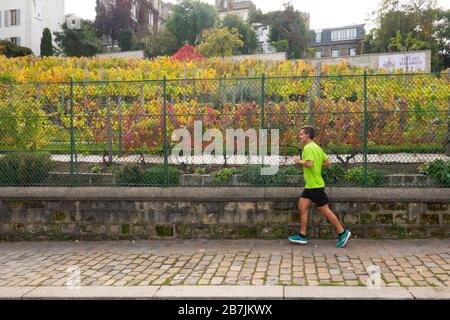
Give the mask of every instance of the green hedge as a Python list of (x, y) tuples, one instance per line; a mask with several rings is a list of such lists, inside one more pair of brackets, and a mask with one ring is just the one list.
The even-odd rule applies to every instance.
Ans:
[(49, 177), (49, 173), (53, 165), (50, 153), (24, 152), (7, 153), (3, 158), (0, 159), (0, 185), (15, 186), (28, 186), (45, 184)]
[(128, 164), (124, 166), (123, 166), (117, 174), (116, 177), (116, 181), (118, 185), (125, 186), (138, 186), (143, 184), (143, 171), (140, 165), (136, 164)]
[(274, 175), (261, 175), (261, 165), (248, 165), (244, 167), (243, 173), (243, 177), (245, 181), (255, 186), (270, 186), (274, 187), (283, 185), (283, 175), (280, 171)]
[[(161, 186), (166, 184), (164, 173), (164, 166), (156, 166), (148, 169), (144, 171), (143, 177), (143, 181), (144, 185), (155, 186)], [(181, 171), (176, 168), (169, 166), (168, 169), (168, 184), (174, 186), (179, 185), (180, 181)]]
[[(116, 176), (116, 184), (123, 186), (162, 186), (166, 184), (164, 173), (164, 166), (162, 165), (152, 167), (144, 170), (141, 165), (137, 164), (127, 164), (120, 169)], [(180, 181), (181, 171), (176, 168), (169, 166), (168, 169), (168, 184), (173, 186), (179, 185)]]
[[(364, 183), (364, 174), (363, 167), (358, 167), (347, 170), (345, 174), (345, 180), (355, 183), (359, 185), (363, 185)], [(383, 184), (384, 178), (386, 175), (386, 173), (382, 171), (378, 170), (374, 170), (368, 169), (367, 172), (367, 186), (371, 186), (372, 187), (376, 186), (380, 186)]]
[(24, 47), (18, 46), (11, 42), (10, 41), (0, 40), (0, 55), (4, 55), (9, 58), (15, 57), (32, 55), (33, 53), (31, 49)]
[(446, 186), (450, 186), (450, 161), (446, 162), (442, 160), (436, 160), (432, 162), (433, 163), (423, 165), (421, 168), (422, 172), (427, 175), (437, 180), (442, 184)]
[(326, 184), (331, 184), (336, 183), (343, 180), (345, 176), (345, 169), (339, 164), (331, 164), (330, 166), (326, 167), (323, 168), (322, 175)]

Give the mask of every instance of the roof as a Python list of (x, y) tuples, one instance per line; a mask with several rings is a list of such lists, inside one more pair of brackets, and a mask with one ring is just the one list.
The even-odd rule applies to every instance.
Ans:
[(364, 28), (365, 24), (353, 24), (355, 25), (350, 25), (337, 27), (331, 28), (316, 29), (313, 31), (318, 31), (322, 32), (327, 31), (331, 31), (347, 29), (354, 28)]

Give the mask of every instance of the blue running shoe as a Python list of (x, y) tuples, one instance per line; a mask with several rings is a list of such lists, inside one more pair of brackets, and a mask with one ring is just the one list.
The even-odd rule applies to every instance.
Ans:
[(300, 244), (304, 245), (308, 243), (308, 237), (303, 236), (299, 235), (294, 235), (296, 236), (292, 236), (288, 237), (288, 240), (294, 243)]
[(347, 242), (351, 235), (351, 232), (348, 230), (344, 230), (344, 232), (343, 233), (339, 235), (339, 239), (336, 244), (336, 247), (343, 248), (347, 243)]

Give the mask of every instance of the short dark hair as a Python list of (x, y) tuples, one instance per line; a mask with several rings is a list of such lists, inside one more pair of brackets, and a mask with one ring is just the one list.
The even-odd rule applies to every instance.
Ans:
[(313, 127), (309, 126), (305, 126), (300, 129), (304, 131), (304, 133), (308, 135), (310, 139), (314, 139), (315, 135), (315, 129)]

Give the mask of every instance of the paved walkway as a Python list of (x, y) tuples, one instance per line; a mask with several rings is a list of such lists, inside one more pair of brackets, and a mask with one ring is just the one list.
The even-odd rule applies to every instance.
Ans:
[(80, 285), (93, 287), (185, 286), (199, 285), (216, 286), (366, 286), (369, 266), (379, 266), (381, 273), (381, 287), (450, 287), (450, 240), (352, 240), (345, 249), (334, 248), (334, 240), (313, 240), (306, 246), (290, 244), (287, 240), (266, 241), (262, 240), (184, 240), (93, 242), (20, 242), (12, 243), (0, 242), (0, 287), (60, 287), (75, 279), (81, 279)]

